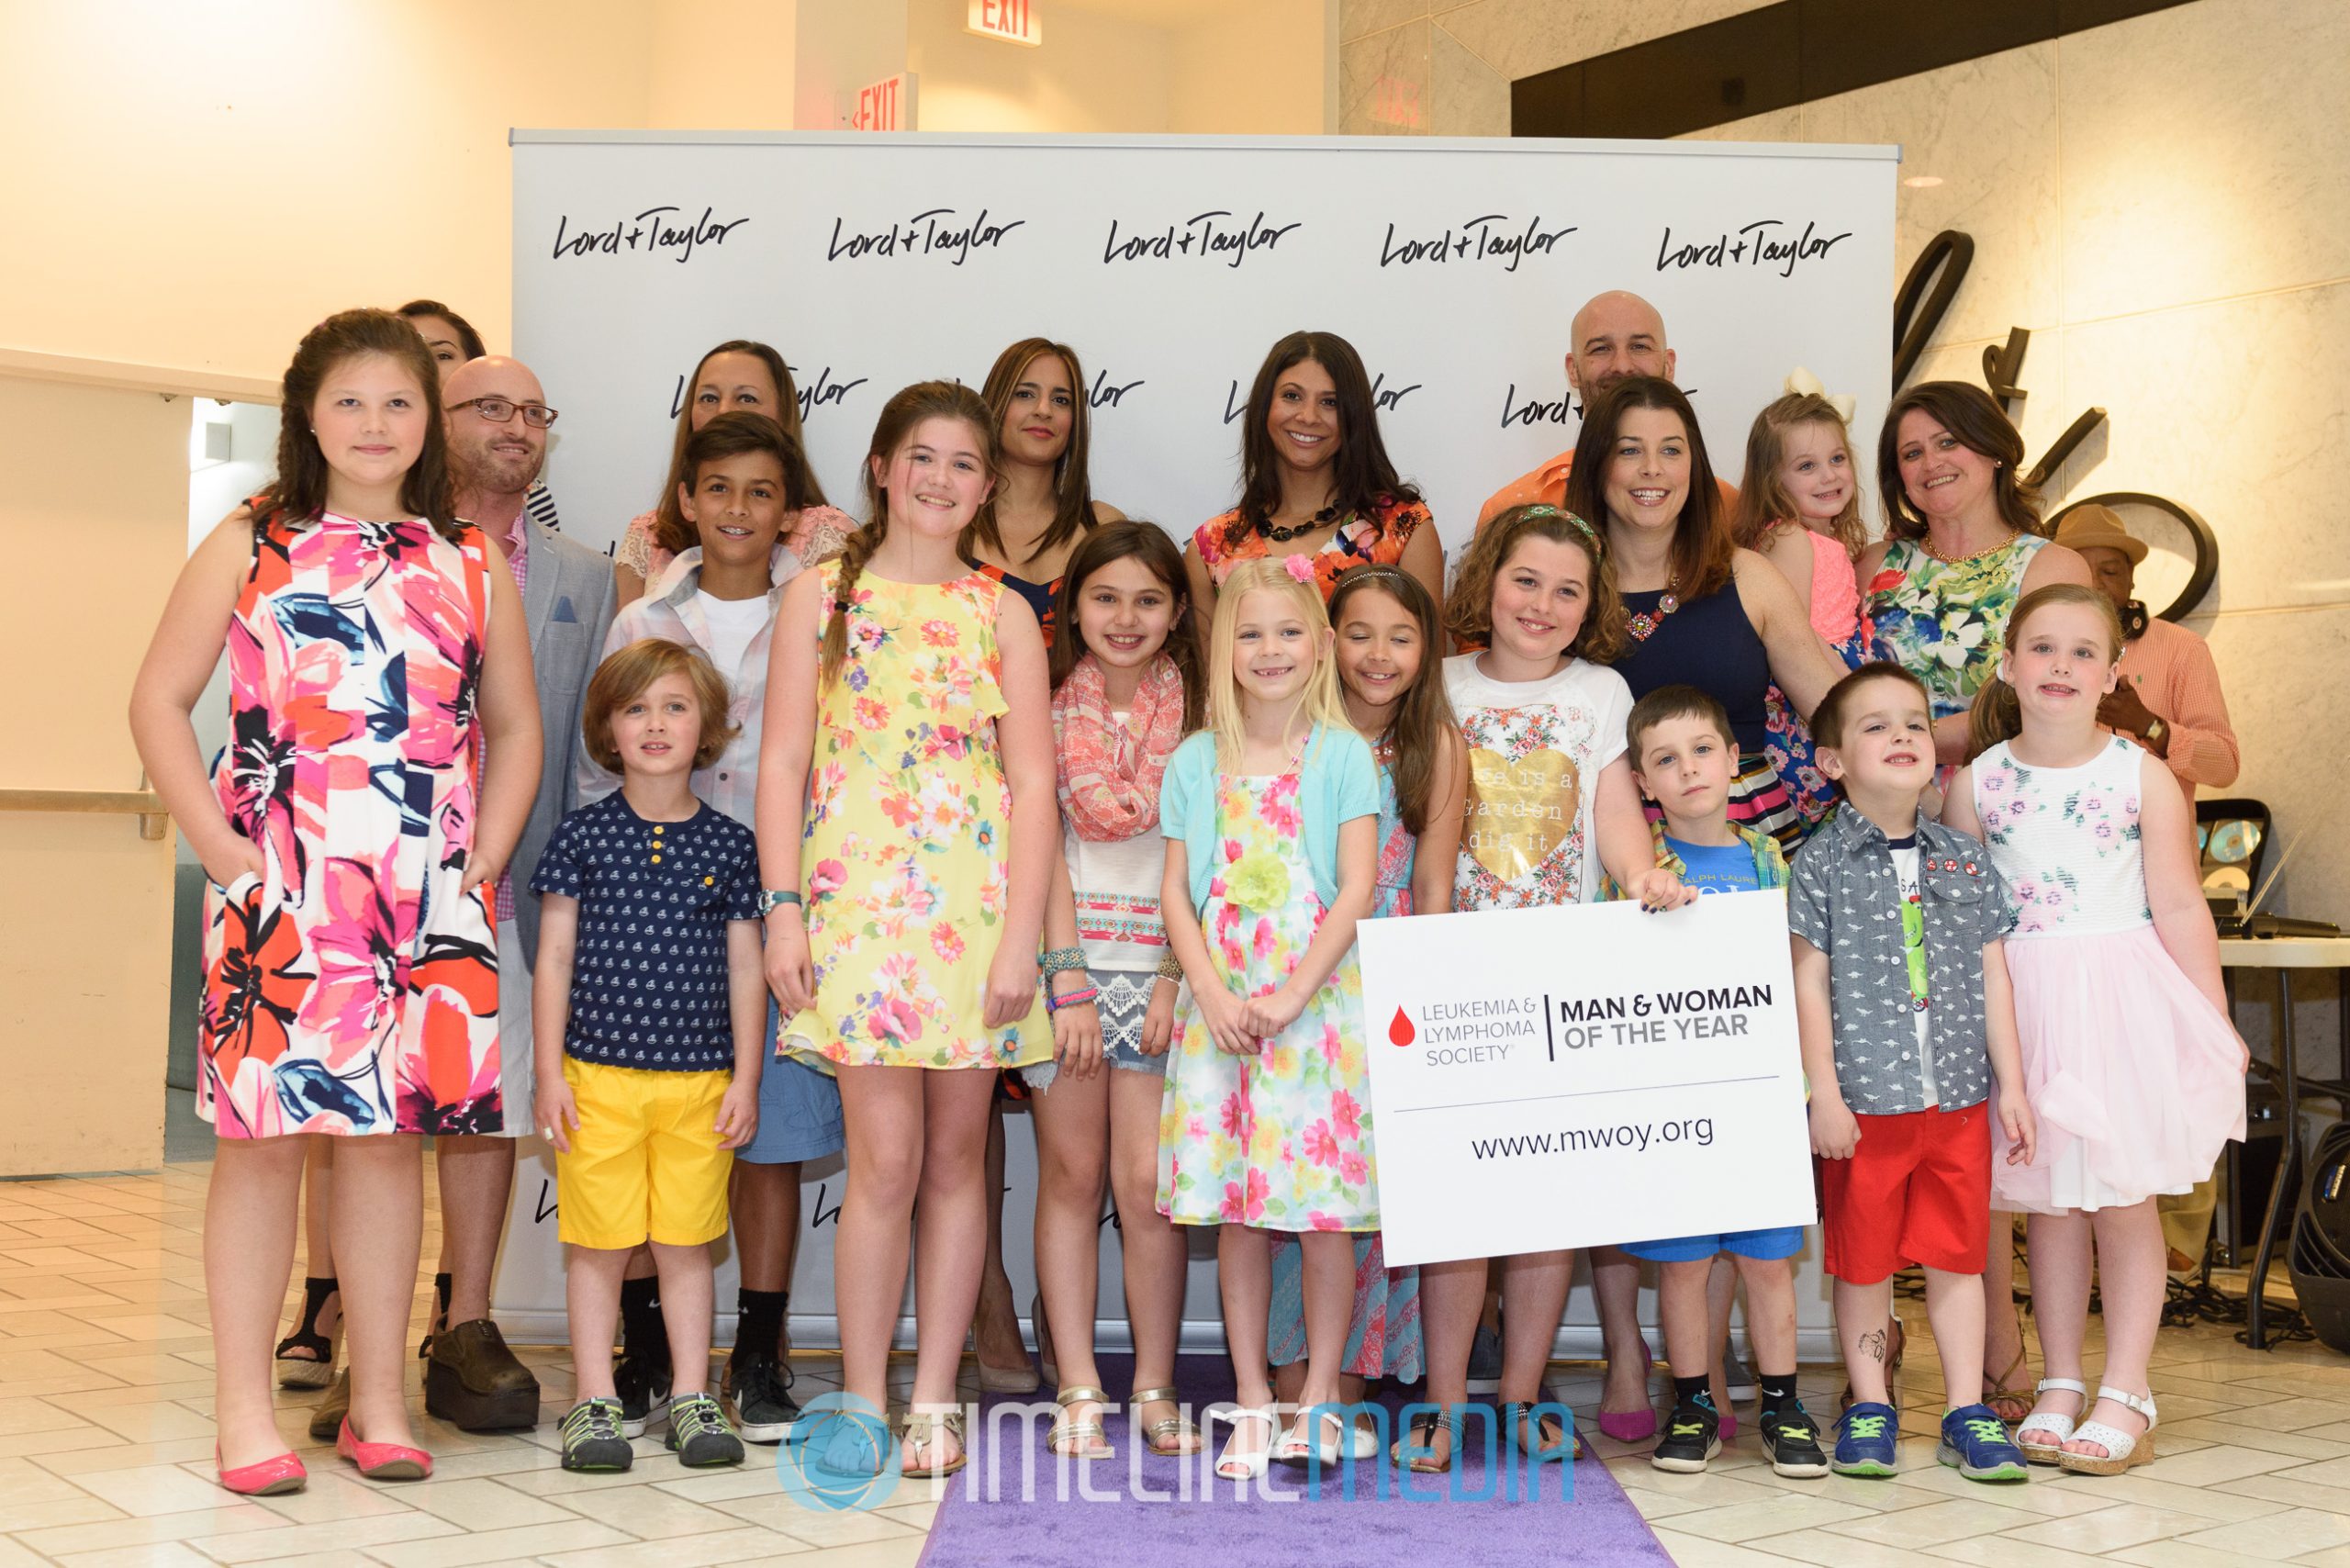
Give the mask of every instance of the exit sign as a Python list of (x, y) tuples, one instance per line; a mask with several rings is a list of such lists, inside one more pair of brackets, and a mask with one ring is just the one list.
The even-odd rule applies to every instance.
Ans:
[(1035, 0), (968, 0), (966, 30), (981, 36), (1029, 47), (1041, 46), (1041, 24)]
[(916, 129), (916, 73), (905, 71), (858, 90), (854, 114), (848, 122), (851, 129), (868, 132), (908, 131)]

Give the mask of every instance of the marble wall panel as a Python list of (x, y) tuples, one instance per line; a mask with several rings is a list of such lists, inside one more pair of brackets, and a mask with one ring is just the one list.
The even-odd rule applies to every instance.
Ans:
[(2067, 37), (2060, 42), (2065, 318), (2078, 320), (2350, 275), (2350, 188), (2341, 173), (2350, 155), (2350, 118), (2341, 108), (2344, 78), (2350, 73), (2350, 6), (2334, 0), (2203, 0)]
[(1959, 342), (2005, 335), (2009, 327), (2060, 319), (2061, 205), (2058, 180), (2057, 45), (2050, 43), (2020, 49), (1803, 105), (1802, 140), (1827, 143), (1893, 143), (1903, 147), (1902, 178), (1938, 177), (1938, 186), (1897, 188), (1896, 284), (1933, 235), (1952, 228), (1972, 235), (1977, 247), (1968, 277), (1931, 341)]
[(2337, 284), (2066, 327), (2062, 338), (2065, 410), (2095, 403), (2109, 409), (2110, 431), (2105, 461), (2069, 480), (2070, 493), (2132, 488), (2163, 494), (2192, 506), (2210, 521), (2223, 542), (2221, 577), (2205, 608), (2226, 611), (2350, 601), (2350, 531), (2342, 526), (2345, 480), (2350, 478), (2350, 412), (2344, 412), (2344, 365), (2350, 365), (2350, 284)]
[(2350, 606), (2338, 605), (2309, 611), (2222, 614), (2209, 624), (2208, 636), (2243, 751), (2244, 767), (2236, 784), (2223, 792), (2266, 801), (2283, 847), (2309, 831), (2280, 880), (2273, 912), (2333, 921), (2350, 928), (2350, 835), (2338, 831), (2344, 735), (2350, 734), (2350, 689), (2337, 677), (2350, 663)]
[(1353, 135), (1430, 135), (1434, 120), (1432, 23), (1424, 17), (1340, 44), (1340, 98), (1338, 121), (1342, 133)]
[(1467, 49), (1453, 36), (1440, 17), (1432, 23), (1431, 72), (1434, 135), (1507, 137), (1511, 134), (1512, 106), (1510, 80)]

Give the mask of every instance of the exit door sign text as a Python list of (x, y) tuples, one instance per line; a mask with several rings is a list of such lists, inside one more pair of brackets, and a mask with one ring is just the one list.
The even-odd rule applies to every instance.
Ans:
[(916, 129), (916, 74), (905, 71), (858, 90), (855, 111), (849, 122), (851, 129), (868, 132), (902, 131)]
[(1035, 0), (968, 0), (966, 30), (985, 37), (1030, 47), (1041, 45), (1041, 25)]

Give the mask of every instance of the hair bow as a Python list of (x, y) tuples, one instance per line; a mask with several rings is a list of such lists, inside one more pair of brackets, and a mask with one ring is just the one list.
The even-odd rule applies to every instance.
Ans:
[(1315, 571), (1312, 558), (1303, 553), (1293, 553), (1287, 555), (1282, 562), (1283, 568), (1292, 579), (1302, 584), (1311, 584), (1315, 579)]
[(1848, 425), (1853, 418), (1856, 404), (1851, 394), (1829, 394), (1816, 376), (1805, 367), (1797, 366), (1785, 378), (1783, 388), (1786, 393), (1818, 397), (1829, 403)]

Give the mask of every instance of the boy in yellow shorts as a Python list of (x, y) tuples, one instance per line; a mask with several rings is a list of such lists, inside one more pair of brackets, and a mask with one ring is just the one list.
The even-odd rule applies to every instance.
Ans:
[(691, 793), (690, 772), (716, 759), (733, 736), (725, 683), (699, 654), (673, 643), (644, 639), (610, 655), (591, 679), (581, 711), (586, 750), (623, 779), (621, 790), (565, 817), (532, 879), (543, 902), (533, 994), (538, 1125), (556, 1151), (559, 1235), (567, 1247), (567, 1305), (578, 1401), (562, 1423), (564, 1469), (624, 1472), (633, 1459), (614, 1386), (611, 1353), (629, 1252), (650, 1241), (674, 1370), (667, 1446), (689, 1467), (741, 1463), (744, 1449), (707, 1387), (714, 1292), (709, 1244), (726, 1233), (732, 1152), (755, 1134), (767, 1002), (761, 961), (757, 862), (752, 833)]

